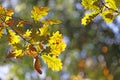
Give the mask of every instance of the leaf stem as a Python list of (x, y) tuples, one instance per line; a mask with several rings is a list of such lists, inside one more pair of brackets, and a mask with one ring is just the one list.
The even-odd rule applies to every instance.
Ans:
[(105, 3), (101, 1), (102, 5), (106, 8), (115, 12), (119, 14), (119, 11), (115, 10), (111, 8), (106, 5), (105, 4)]

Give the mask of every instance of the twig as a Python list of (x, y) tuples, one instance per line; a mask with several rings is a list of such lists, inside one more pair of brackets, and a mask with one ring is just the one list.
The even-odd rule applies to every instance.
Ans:
[(101, 1), (103, 6), (104, 6), (108, 9), (113, 11), (117, 13), (120, 13), (118, 11), (108, 7), (109, 6), (106, 6), (104, 2)]

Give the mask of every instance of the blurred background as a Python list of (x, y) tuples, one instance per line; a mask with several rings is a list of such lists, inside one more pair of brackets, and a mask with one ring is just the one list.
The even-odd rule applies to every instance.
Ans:
[(59, 26), (57, 25), (52, 28), (54, 31), (58, 30), (63, 34), (63, 38), (66, 43), (67, 43), (67, 47), (65, 51), (61, 53), (60, 57), (63, 63), (63, 68), (62, 70), (58, 72), (54, 72), (50, 69), (48, 69), (47, 65), (43, 64), (42, 63), (42, 68), (43, 74), (41, 75), (37, 73), (34, 69), (32, 64), (33, 58), (31, 57), (27, 57), (25, 56), (19, 59), (13, 59), (15, 58), (9, 59), (5, 59), (5, 55), (6, 56), (9, 49), (7, 45), (7, 39), (3, 36), (0, 40), (0, 80), (120, 80), (120, 18), (119, 16), (115, 18), (115, 20), (111, 23), (105, 23), (103, 19), (99, 16), (96, 17), (91, 23), (86, 26), (81, 25), (81, 20), (87, 11), (83, 8), (81, 4), (81, 0), (0, 0), (1, 5), (2, 5), (7, 8), (13, 9), (15, 13), (14, 16), (19, 18), (26, 19), (30, 19), (31, 12), (30, 11), (32, 10), (32, 6), (47, 6), (51, 8), (47, 17), (47, 18), (58, 19), (62, 21), (62, 22)]

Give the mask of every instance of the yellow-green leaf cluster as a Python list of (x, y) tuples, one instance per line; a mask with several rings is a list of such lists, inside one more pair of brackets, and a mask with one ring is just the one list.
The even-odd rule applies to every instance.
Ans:
[(104, 21), (107, 22), (112, 22), (116, 16), (117, 17), (119, 14), (120, 16), (120, 9), (119, 11), (120, 7), (120, 0), (106, 0), (102, 1), (98, 0), (82, 0), (82, 4), (84, 8), (92, 12), (86, 14), (82, 19), (82, 21), (81, 21), (83, 25), (87, 25), (88, 24), (93, 20), (94, 20), (94, 19), (97, 15), (101, 15), (99, 16), (103, 17)]
[(5, 21), (6, 21), (12, 18), (12, 16), (14, 13), (12, 10), (3, 8), (0, 4), (0, 19), (4, 20)]
[(94, 12), (86, 13), (85, 15), (82, 19), (81, 21), (83, 25), (86, 25), (90, 23), (100, 12), (100, 10), (101, 4), (99, 0), (82, 0), (82, 4), (84, 8), (90, 10)]
[(6, 17), (5, 21), (6, 21), (12, 18), (11, 16), (15, 13), (11, 10), (10, 9), (6, 9), (5, 11)]
[(65, 42), (62, 41), (62, 35), (61, 33), (60, 35), (58, 30), (57, 32), (52, 34), (54, 35), (50, 37), (49, 43), (51, 54), (56, 55), (54, 56), (59, 56), (60, 53), (65, 50), (66, 45)]
[(62, 69), (62, 63), (60, 59), (59, 59), (54, 56), (46, 55), (42, 55), (42, 60), (43, 58), (44, 62), (48, 64), (48, 68), (50, 68), (54, 71), (58, 71)]
[(119, 10), (118, 9), (120, 6), (120, 0), (105, 0), (106, 6), (107, 6), (115, 10)]
[(94, 10), (99, 10), (100, 8), (99, 9), (100, 5), (99, 2), (98, 4), (99, 0), (82, 0), (82, 4), (85, 9)]
[[(61, 35), (59, 31), (53, 32), (48, 29), (52, 27), (52, 25), (60, 24), (62, 22), (58, 20), (49, 19), (45, 20), (41, 19), (45, 16), (47, 16), (49, 9), (48, 7), (40, 7), (34, 6), (32, 11), (31, 12), (31, 18), (33, 19), (32, 21), (19, 19), (20, 18), (13, 18), (12, 16), (14, 12), (12, 10), (3, 8), (0, 4), (0, 37), (3, 36), (3, 35), (5, 31), (5, 34), (8, 38), (8, 42), (10, 46), (9, 53), (6, 57), (7, 58), (13, 58), (11, 57), (19, 58), (25, 55), (30, 57), (34, 57), (35, 62), (34, 63), (34, 68), (35, 68), (37, 72), (41, 74), (42, 72), (40, 68), (41, 68), (40, 62), (39, 61), (39, 57), (42, 57), (43, 61), (47, 64), (49, 65), (47, 66), (53, 70), (57, 70), (58, 71), (62, 69), (62, 63), (60, 59), (59, 58), (60, 53), (65, 50), (66, 46), (66, 44), (63, 40), (63, 36)], [(29, 25), (29, 29), (24, 28), (26, 27), (24, 26)]]
[(4, 33), (4, 28), (6, 25), (7, 27), (6, 22), (12, 18), (12, 16), (14, 13), (12, 10), (3, 8), (4, 7), (0, 5), (0, 37), (2, 37)]
[(40, 36), (45, 36), (49, 35), (49, 29), (48, 25), (42, 25), (44, 26), (39, 29), (40, 33)]
[(105, 21), (105, 22), (109, 22), (108, 23), (113, 21), (115, 17), (116, 17), (120, 14), (119, 11), (120, 4), (120, 0), (105, 0), (104, 8), (102, 10), (101, 14), (100, 14), (103, 18)]
[(13, 55), (14, 53), (16, 57), (22, 57), (24, 54), (22, 49), (18, 49), (18, 51), (16, 48), (14, 52), (13, 50)]
[(32, 16), (31, 17), (36, 21), (40, 20), (41, 19), (48, 14), (49, 8), (47, 7), (40, 7), (34, 6), (32, 12), (31, 10)]
[(27, 30), (23, 36), (26, 38), (29, 38), (32, 32), (28, 29)]
[(8, 31), (9, 35), (9, 44), (15, 44), (20, 42), (20, 38), (17, 34), (16, 36), (16, 33), (11, 30)]

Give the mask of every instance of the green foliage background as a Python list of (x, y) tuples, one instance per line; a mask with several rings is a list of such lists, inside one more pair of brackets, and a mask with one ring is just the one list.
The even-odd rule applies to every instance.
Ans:
[[(81, 25), (81, 20), (85, 14), (86, 12), (84, 8), (83, 8), (81, 4), (81, 0), (0, 0), (0, 3), (4, 6), (14, 10), (15, 12), (15, 16), (19, 18), (28, 19), (30, 18), (30, 12), (32, 8), (32, 6), (36, 5), (37, 6), (47, 6), (51, 8), (50, 12), (49, 13), (48, 18), (52, 18), (61, 20), (62, 22), (59, 26), (61, 27), (55, 26), (51, 27), (51, 30), (60, 30), (60, 32), (64, 35), (64, 39), (67, 43), (67, 47), (65, 51), (61, 54), (61, 58), (63, 63), (63, 70), (58, 72), (53, 72), (52, 70), (48, 69), (46, 65), (42, 64), (43, 75), (36, 74), (38, 73), (33, 69), (32, 60), (34, 58), (24, 56), (23, 58), (19, 59), (5, 59), (5, 55), (7, 55), (7, 50), (9, 49), (7, 45), (6, 38), (4, 37), (3, 36), (0, 40), (0, 65), (4, 67), (6, 65), (10, 67), (7, 75), (5, 76), (6, 80), (12, 80), (10, 79), (17, 80), (69, 80), (72, 75), (79, 75), (83, 77), (83, 78), (87, 78), (93, 80), (120, 80), (120, 75), (119, 77), (120, 71), (120, 25), (119, 27), (120, 22), (118, 21), (119, 17), (116, 19), (110, 24), (105, 23), (103, 19), (99, 16), (89, 24), (86, 26)], [(109, 74), (107, 75), (106, 76), (103, 72), (105, 66), (109, 70)], [(105, 52), (103, 51), (103, 47), (107, 47), (108, 50)], [(117, 33), (113, 30), (117, 27), (118, 31)], [(110, 76), (114, 77), (114, 79), (109, 79)], [(114, 29), (110, 29), (111, 25)], [(16, 5), (15, 3), (14, 1), (16, 1)]]

